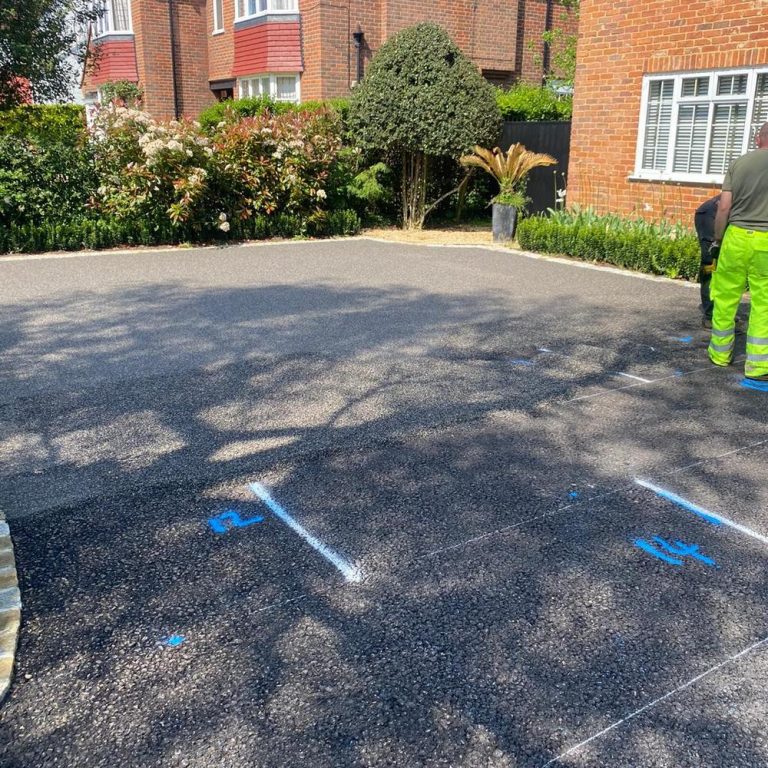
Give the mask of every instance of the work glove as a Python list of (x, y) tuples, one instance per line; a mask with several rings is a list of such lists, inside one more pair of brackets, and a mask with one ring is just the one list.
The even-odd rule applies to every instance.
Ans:
[(703, 274), (711, 274), (715, 272), (717, 268), (717, 264), (720, 251), (720, 244), (716, 242), (713, 242), (708, 249), (707, 258), (707, 262), (702, 267)]
[(708, 254), (710, 259), (714, 262), (718, 259), (721, 248), (720, 243), (714, 241), (710, 246), (708, 250)]

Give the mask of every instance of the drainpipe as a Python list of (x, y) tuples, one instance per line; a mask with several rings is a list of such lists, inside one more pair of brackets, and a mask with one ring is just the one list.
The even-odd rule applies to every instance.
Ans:
[(352, 35), (353, 37), (356, 51), (356, 63), (357, 71), (356, 82), (360, 83), (364, 76), (364, 43), (365, 35), (358, 24), (357, 31)]
[(174, 107), (174, 114), (177, 121), (181, 116), (181, 109), (177, 77), (176, 36), (175, 25), (174, 0), (168, 0), (168, 13), (169, 35), (171, 58), (171, 66), (172, 84)]

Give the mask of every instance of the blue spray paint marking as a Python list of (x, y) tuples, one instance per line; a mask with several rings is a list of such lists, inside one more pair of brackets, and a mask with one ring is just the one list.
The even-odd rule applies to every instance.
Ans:
[(513, 359), (508, 362), (513, 365), (518, 365), (525, 366), (529, 367), (534, 365), (534, 361), (523, 359)]
[(245, 520), (241, 519), (239, 512), (233, 510), (229, 510), (207, 521), (213, 531), (218, 534), (225, 534), (233, 528), (243, 528), (263, 522), (264, 518), (260, 516), (255, 516)]
[(751, 380), (746, 378), (741, 381), (741, 386), (746, 389), (763, 392), (768, 392), (768, 381)]
[(654, 545), (640, 538), (634, 541), (635, 546), (662, 561), (671, 565), (680, 566), (684, 565), (684, 558), (692, 558), (710, 567), (716, 567), (715, 561), (701, 553), (698, 545), (689, 545), (677, 540), (672, 544), (657, 536), (653, 536)]
[(660, 497), (665, 499), (695, 514), (714, 526), (720, 526), (724, 523), (721, 519), (704, 509), (693, 503), (673, 493), (648, 482), (636, 478), (634, 482), (654, 492)]
[(654, 541), (672, 554), (682, 558), (691, 557), (711, 567), (716, 567), (715, 561), (700, 553), (698, 545), (688, 545), (678, 540), (671, 544), (658, 536), (654, 536)]
[(578, 499), (580, 495), (578, 491), (571, 491), (569, 494), (570, 498), (574, 499)]
[(353, 583), (361, 583), (363, 575), (359, 567), (351, 563), (328, 547), (299, 523), (274, 499), (266, 488), (259, 483), (255, 482), (248, 485), (252, 492), (261, 499), (274, 515), (295, 532), (308, 544), (332, 563), (342, 574), (347, 581)]
[(676, 340), (682, 343), (688, 344), (693, 342), (693, 337), (691, 336), (687, 336), (683, 337), (680, 337)]
[(675, 566), (683, 566), (683, 561), (672, 557), (656, 549), (653, 545), (642, 539), (638, 539), (634, 541), (634, 545), (662, 561)]
[(182, 635), (178, 635), (174, 634), (169, 636), (162, 641), (165, 646), (173, 648), (180, 647), (184, 643), (186, 638)]

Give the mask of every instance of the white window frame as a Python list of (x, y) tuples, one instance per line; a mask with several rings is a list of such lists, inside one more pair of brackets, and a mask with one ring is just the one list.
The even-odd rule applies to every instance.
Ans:
[(224, 0), (212, 0), (213, 30), (214, 35), (224, 32), (223, 7)]
[[(758, 75), (768, 74), (768, 67), (764, 67), (712, 70), (696, 70), (661, 74), (645, 75), (643, 79), (641, 108), (637, 136), (634, 179), (654, 181), (672, 181), (719, 185), (723, 182), (724, 174), (714, 174), (705, 172), (709, 158), (714, 106), (720, 104), (747, 103), (747, 109), (745, 134), (742, 139), (741, 155), (754, 147), (755, 133), (753, 123)], [(644, 169), (642, 165), (651, 83), (665, 80), (674, 80), (669, 144), (665, 170)], [(673, 169), (680, 105), (710, 104), (706, 142), (704, 152), (704, 169), (702, 173), (676, 172)], [(747, 75), (747, 94), (740, 96), (726, 95), (717, 96), (717, 78), (730, 75)], [(710, 78), (708, 96), (682, 97), (683, 80), (689, 78)]]
[(110, 35), (129, 34), (133, 34), (132, 25), (132, 12), (130, 0), (124, 0), (127, 9), (128, 21), (128, 27), (125, 29), (114, 27), (114, 20), (115, 16), (113, 6), (114, 0), (95, 0), (94, 7), (97, 8), (100, 6), (105, 9), (103, 15), (97, 21), (93, 22), (93, 36), (95, 40)]
[[(267, 95), (275, 101), (282, 101), (288, 103), (299, 103), (301, 100), (301, 77), (299, 73), (292, 73), (266, 73), (246, 76), (238, 78), (237, 87), (237, 98), (247, 98), (253, 96)], [(281, 77), (285, 78), (290, 77), (295, 78), (296, 90), (296, 99), (280, 99), (277, 95), (277, 78)], [(263, 91), (262, 81), (269, 78), (269, 94)], [(256, 90), (253, 83), (258, 83)]]
[[(282, 0), (282, 2), (292, 3), (293, 8), (289, 9), (274, 9), (275, 0), (234, 0), (235, 8), (235, 21), (237, 22), (269, 15), (295, 15), (299, 13), (298, 0)], [(257, 8), (255, 12), (252, 13), (248, 11), (248, 5), (249, 1), (253, 1)], [(259, 10), (258, 6), (261, 1), (265, 2), (266, 7), (265, 10)]]

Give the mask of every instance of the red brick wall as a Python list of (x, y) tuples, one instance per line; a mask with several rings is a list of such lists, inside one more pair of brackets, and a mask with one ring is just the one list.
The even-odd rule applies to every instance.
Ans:
[[(171, 119), (175, 113), (168, 4), (168, 0), (132, 0), (132, 15), (140, 86), (144, 89), (144, 103), (147, 110), (159, 119)], [(175, 19), (177, 83), (177, 98), (181, 113), (187, 117), (196, 117), (202, 109), (214, 101), (208, 85), (208, 27), (206, 23), (207, 7), (206, 0), (172, 0)]]
[[(356, 78), (357, 56), (352, 35), (359, 27), (364, 33), (367, 46), (364, 52), (366, 63), (385, 40), (404, 28), (420, 22), (432, 21), (444, 27), (459, 46), (481, 69), (512, 72), (513, 78), (540, 82), (543, 74), (543, 64), (541, 35), (545, 29), (547, 0), (437, 0), (429, 4), (403, 0), (300, 0), (305, 71), (302, 81), (302, 96), (307, 99), (326, 98), (345, 95)], [(556, 0), (552, 22), (562, 25), (562, 9)], [(572, 19), (566, 23), (571, 30), (576, 26)], [(519, 21), (510, 25), (510, 19)]]
[(686, 3), (669, 0), (644, 0), (643, 4), (630, 0), (582, 0), (568, 192), (568, 203), (627, 214), (635, 212), (651, 218), (662, 217), (689, 223), (696, 206), (716, 190), (706, 185), (628, 181), (634, 171), (643, 74), (768, 64), (768, 17), (762, 4), (749, 0), (733, 0), (725, 5), (696, 0)]
[(208, 33), (209, 80), (224, 80), (232, 77), (234, 62), (234, 34), (235, 4), (234, 0), (223, 0), (223, 32), (213, 35), (213, 17), (212, 0), (207, 3), (206, 26)]

